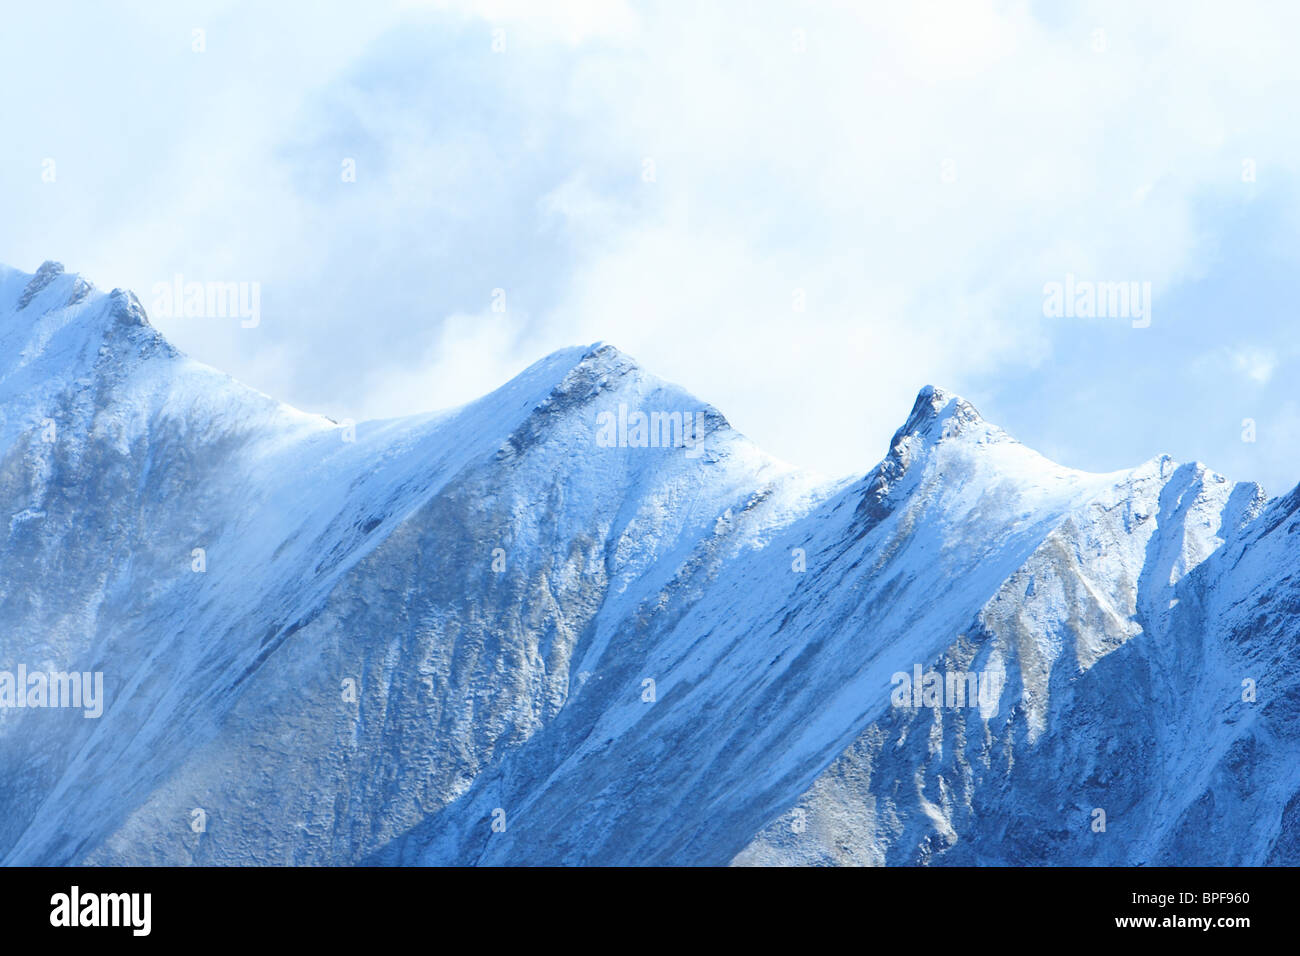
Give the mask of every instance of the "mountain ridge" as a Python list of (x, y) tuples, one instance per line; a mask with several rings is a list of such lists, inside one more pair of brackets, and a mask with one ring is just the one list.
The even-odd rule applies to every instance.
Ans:
[[(0, 670), (49, 664), (104, 672), (107, 704), (98, 721), (67, 711), (0, 708), (0, 861), (7, 863), (609, 863), (1207, 862), (1231, 831), (1249, 861), (1295, 861), (1300, 842), (1300, 776), (1286, 769), (1300, 746), (1289, 728), (1300, 707), (1283, 655), (1300, 601), (1286, 568), (1295, 503), (1163, 455), (1121, 472), (1090, 474), (1048, 462), (941, 387), (924, 386), (881, 462), (865, 474), (827, 481), (767, 456), (712, 408), (603, 341), (551, 353), (494, 391), (459, 408), (351, 426), (292, 409), (172, 350), (128, 293), (78, 292), (80, 280), (47, 263), (42, 278), (0, 268), (0, 461), (0, 496), (12, 517), (0, 550)], [(973, 710), (898, 706), (891, 691), (897, 673), (948, 665), (1000, 678), (998, 698)], [(660, 439), (599, 440), (600, 416), (656, 412)], [(1242, 748), (1279, 771), (1243, 798)], [(1235, 680), (1256, 680), (1263, 697), (1231, 703)], [(1092, 810), (1106, 805), (1116, 839), (1092, 831)], [(669, 420), (689, 412), (700, 427), (691, 442)], [(67, 329), (89, 316), (93, 349)], [(100, 330), (124, 351), (101, 355)], [(1221, 816), (1206, 826), (1206, 800)]]

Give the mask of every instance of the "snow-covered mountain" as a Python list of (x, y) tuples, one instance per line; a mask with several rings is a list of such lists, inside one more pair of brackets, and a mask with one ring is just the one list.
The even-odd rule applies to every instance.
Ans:
[[(485, 398), (449, 412), (350, 426), (289, 408), (177, 353), (153, 328), (130, 292), (106, 294), (49, 262), (32, 275), (0, 267), (0, 502), (10, 517), (0, 550), (0, 861), (10, 864), (307, 864), (1300, 863), (1300, 574), (1290, 539), (1300, 524), (1300, 490), (1277, 500), (1197, 466), (1159, 457), (1128, 471), (1096, 476), (1054, 465), (981, 418), (969, 402), (927, 386), (881, 462), (864, 477), (829, 483), (765, 456), (710, 406), (650, 374), (609, 344), (555, 352)], [(6, 705), (3, 674), (102, 671), (102, 710)], [(979, 700), (932, 699), (933, 681), (901, 682), (928, 673), (972, 677)]]

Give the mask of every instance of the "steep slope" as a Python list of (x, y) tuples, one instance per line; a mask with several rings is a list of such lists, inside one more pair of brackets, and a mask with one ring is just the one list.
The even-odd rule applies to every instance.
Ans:
[[(32, 276), (0, 268), (0, 501), (11, 517), (0, 551), (0, 668), (103, 670), (106, 709), (96, 721), (75, 710), (0, 708), (0, 859), (7, 863), (527, 863), (1295, 862), (1300, 851), (1293, 649), (1296, 596), (1285, 547), (1300, 497), (1266, 503), (1259, 489), (1162, 458), (1114, 475), (1089, 475), (1047, 462), (941, 389), (924, 388), (884, 460), (862, 479), (826, 483), (763, 455), (711, 408), (602, 343), (549, 355), (496, 392), (457, 410), (349, 428), (284, 406), (178, 354), (155, 332), (130, 293), (104, 294), (49, 262)], [(994, 693), (974, 707), (898, 704), (895, 675), (932, 667), (995, 676)], [(1243, 677), (1259, 686), (1257, 702), (1240, 701)], [(1095, 809), (1107, 811), (1107, 830), (1092, 832)]]
[[(8, 859), (284, 860), (295, 851), (314, 861), (351, 860), (391, 828), (410, 826), (429, 802), (450, 800), (499, 746), (519, 743), (567, 697), (570, 646), (596, 602), (658, 572), (660, 557), (705, 534), (725, 508), (744, 504), (756, 487), (782, 485), (796, 498), (806, 485), (732, 432), (718, 413), (645, 374), (613, 348), (573, 349), (549, 357), (494, 394), (452, 413), (360, 426), (350, 443), (341, 428), (278, 405), (166, 349), (129, 296), (90, 290), (69, 305), (59, 267), (47, 264), (36, 276), (6, 275), (8, 319), (32, 379), (52, 383), (33, 402), (23, 384), (3, 394), (15, 436), (1, 464), (19, 520), (0, 554), (9, 659), (105, 672), (109, 707), (92, 723), (71, 712), (5, 710), (1, 747), (14, 784), (3, 791)], [(697, 413), (707, 447), (593, 449), (592, 421), (597, 403)], [(295, 837), (305, 826), (293, 794), (328, 807), (329, 832)], [(116, 330), (125, 302), (149, 348), (122, 341)], [(188, 826), (200, 806), (213, 822), (202, 840)], [(333, 807), (355, 785), (357, 802), (343, 815)], [(56, 420), (56, 441), (43, 443), (41, 421)], [(355, 680), (359, 701), (345, 701), (341, 681)], [(421, 762), (432, 767), (419, 787), (408, 784)], [(105, 420), (130, 423), (125, 433), (106, 434)], [(205, 549), (203, 573), (193, 572), (193, 548)], [(47, 347), (50, 326), (67, 340), (56, 350)], [(82, 411), (75, 402), (89, 387), (95, 395)], [(392, 668), (413, 657), (417, 669)]]
[[(884, 463), (863, 480), (842, 488), (817, 509), (755, 541), (734, 538), (724, 524), (679, 568), (671, 585), (605, 624), (614, 635), (598, 644), (620, 648), (610, 680), (578, 694), (547, 732), (554, 749), (530, 748), (479, 782), (481, 805), (463, 815), (470, 827), (462, 836), (435, 818), (379, 859), (437, 862), (468, 858), (490, 862), (717, 862), (729, 858), (772, 813), (788, 802), (854, 737), (883, 699), (897, 658), (932, 653), (1072, 507), (1107, 488), (1113, 479), (1060, 469), (980, 420), (968, 403), (926, 388)], [(486, 833), (477, 823), (499, 805), (517, 821), (505, 834)], [(642, 681), (656, 681), (656, 701), (643, 701)]]
[[(736, 859), (736, 863), (1157, 863), (1162, 831), (1177, 819), (1181, 802), (1195, 795), (1184, 764), (1215, 759), (1217, 725), (1241, 719), (1238, 679), (1208, 659), (1201, 647), (1218, 644), (1217, 624), (1187, 617), (1202, 587), (1201, 562), (1241, 533), (1263, 505), (1263, 494), (1253, 485), (1234, 485), (1202, 468), (1160, 459), (1147, 464), (1061, 522), (962, 628), (962, 635), (937, 656), (916, 662), (939, 673), (994, 668), (1005, 676), (996, 714), (960, 707), (889, 706), (779, 819), (772, 821)], [(1199, 851), (1159, 862), (1208, 863), (1260, 859), (1260, 848), (1244, 853), (1207, 833)], [(1281, 805), (1247, 805), (1228, 831), (1280, 813)]]

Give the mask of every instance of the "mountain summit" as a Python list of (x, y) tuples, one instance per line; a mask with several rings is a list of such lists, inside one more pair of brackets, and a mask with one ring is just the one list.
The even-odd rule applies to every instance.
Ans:
[(0, 268), (0, 497), (9, 519), (0, 557), (0, 861), (10, 864), (785, 864), (1300, 863), (1300, 693), (1295, 677), (1300, 586), (1292, 547), (1300, 492), (1269, 502), (1258, 487), (1163, 458), (1111, 475), (1059, 467), (989, 424), (964, 400), (927, 385), (879, 465), (860, 478), (826, 484), (763, 454), (711, 408), (604, 343), (554, 352), (487, 396), (455, 410), (351, 427), (291, 409), (175, 352), (128, 292), (103, 293), (50, 262), (31, 275)]

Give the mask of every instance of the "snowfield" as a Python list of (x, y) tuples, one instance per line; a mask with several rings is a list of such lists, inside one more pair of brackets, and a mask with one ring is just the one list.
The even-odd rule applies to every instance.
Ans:
[[(352, 427), (290, 408), (180, 354), (160, 336), (130, 292), (105, 293), (50, 262), (31, 275), (0, 266), (0, 495), (8, 531), (0, 546), (0, 670), (102, 672), (103, 715), (0, 701), (0, 860), (7, 864), (885, 864), (1300, 864), (1300, 559), (1291, 538), (1300, 526), (1300, 488), (1283, 498), (1164, 456), (1110, 475), (1064, 469), (1017, 442), (957, 396), (926, 386), (881, 463), (864, 476), (830, 482), (766, 456), (712, 408), (605, 343), (553, 353), (486, 397), (454, 410)], [(963, 706), (896, 700), (899, 673), (996, 675), (997, 699)], [(617, 442), (599, 440), (599, 424), (629, 412), (697, 418), (702, 446), (639, 441), (636, 417)]]

